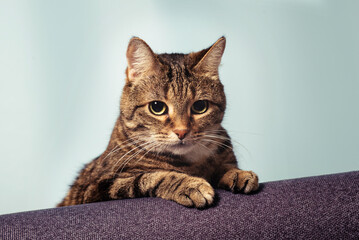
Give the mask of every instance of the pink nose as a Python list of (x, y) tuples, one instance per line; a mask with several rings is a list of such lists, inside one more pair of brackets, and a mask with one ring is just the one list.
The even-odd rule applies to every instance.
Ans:
[(188, 133), (188, 129), (176, 129), (172, 131), (177, 135), (180, 140), (183, 140), (187, 134)]

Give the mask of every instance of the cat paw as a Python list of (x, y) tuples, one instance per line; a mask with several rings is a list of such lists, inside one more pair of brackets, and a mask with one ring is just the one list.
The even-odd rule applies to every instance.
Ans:
[(212, 186), (205, 180), (200, 178), (192, 177), (188, 177), (183, 183), (179, 190), (175, 195), (173, 200), (178, 203), (185, 206), (190, 207), (203, 208), (211, 205), (214, 200), (215, 192)]
[(225, 173), (224, 175), (220, 181), (219, 183), (219, 187), (225, 189), (232, 191), (234, 193), (250, 193), (255, 191), (258, 190), (259, 185), (258, 181), (258, 177), (254, 172), (250, 171), (245, 171), (238, 169), (232, 169)]

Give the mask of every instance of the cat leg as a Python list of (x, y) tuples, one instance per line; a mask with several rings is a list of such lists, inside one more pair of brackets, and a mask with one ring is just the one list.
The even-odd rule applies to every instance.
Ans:
[(193, 177), (186, 174), (170, 171), (158, 171), (160, 172), (142, 173), (126, 178), (116, 178), (109, 190), (109, 194), (112, 199), (128, 198), (132, 198), (144, 196), (159, 197), (167, 200), (171, 200), (188, 207), (193, 207), (202, 208), (213, 203), (215, 192), (211, 185), (203, 178)]
[(241, 192), (245, 193), (249, 193), (253, 192), (257, 190), (259, 186), (258, 181), (258, 177), (254, 172), (241, 170), (237, 168), (232, 168), (226, 172), (220, 180), (218, 186), (219, 188), (223, 188), (224, 189), (229, 190), (235, 193)]

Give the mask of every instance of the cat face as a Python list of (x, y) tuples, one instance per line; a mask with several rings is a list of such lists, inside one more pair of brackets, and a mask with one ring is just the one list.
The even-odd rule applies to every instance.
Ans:
[(197, 151), (207, 151), (212, 141), (204, 137), (208, 134), (214, 134), (219, 128), (224, 114), (226, 102), (223, 87), (219, 80), (218, 73), (218, 68), (225, 46), (225, 39), (221, 38), (209, 48), (196, 53), (184, 54), (154, 54), (145, 42), (138, 38), (134, 38), (130, 41), (127, 53), (128, 64), (126, 81), (121, 100), (121, 120), (125, 133), (139, 146), (148, 150), (179, 155), (185, 155)]

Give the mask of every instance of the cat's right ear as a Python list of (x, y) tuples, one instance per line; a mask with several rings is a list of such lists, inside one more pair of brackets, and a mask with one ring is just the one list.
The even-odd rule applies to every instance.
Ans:
[(127, 80), (132, 81), (144, 75), (149, 75), (157, 72), (160, 68), (160, 64), (156, 56), (146, 42), (141, 39), (137, 37), (133, 37), (130, 41), (128, 47), (126, 55), (128, 64), (126, 74), (127, 72)]

